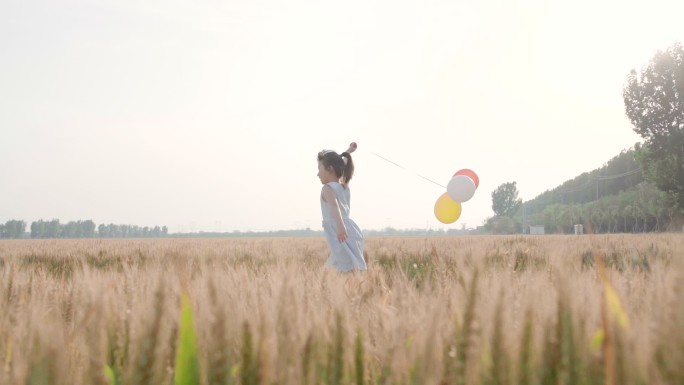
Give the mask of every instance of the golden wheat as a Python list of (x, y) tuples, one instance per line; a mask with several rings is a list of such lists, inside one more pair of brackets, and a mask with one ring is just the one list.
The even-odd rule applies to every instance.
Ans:
[[(192, 305), (201, 384), (347, 384), (604, 383), (608, 374), (623, 383), (675, 383), (683, 380), (684, 325), (684, 237), (680, 234), (651, 235), (510, 236), (371, 238), (366, 241), (369, 269), (366, 273), (340, 274), (322, 269), (328, 251), (323, 238), (100, 240), (13, 240), (0, 242), (0, 384), (107, 384), (112, 377), (120, 384), (148, 383), (163, 384), (173, 382), (182, 292), (187, 291)], [(630, 323), (627, 330), (612, 322), (601, 348), (591, 346), (599, 330), (606, 326), (602, 311), (605, 287), (597, 273), (597, 252), (603, 254), (609, 281), (620, 299)], [(606, 347), (614, 351), (614, 367), (607, 370)]]

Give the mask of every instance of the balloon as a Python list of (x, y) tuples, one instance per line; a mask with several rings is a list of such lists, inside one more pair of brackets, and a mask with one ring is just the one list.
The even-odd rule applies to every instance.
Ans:
[(476, 190), (479, 185), (479, 178), (475, 172), (469, 169), (462, 169), (458, 171), (452, 176), (464, 175), (469, 177), (473, 180)]
[(461, 204), (451, 199), (447, 193), (443, 193), (438, 199), (435, 204), (434, 211), (436, 218), (441, 222), (447, 224), (453, 223), (460, 217), (461, 213)]
[(447, 193), (452, 200), (462, 203), (467, 201), (473, 197), (476, 187), (474, 181), (470, 177), (463, 175), (458, 175), (453, 177), (450, 181), (447, 186)]

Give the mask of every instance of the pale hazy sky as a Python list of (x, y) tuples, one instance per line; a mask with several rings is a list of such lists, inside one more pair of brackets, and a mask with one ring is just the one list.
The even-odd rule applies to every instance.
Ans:
[[(354, 157), (357, 169), (352, 184), (352, 216), (363, 229), (476, 227), (491, 215), (491, 193), (499, 184), (515, 180), (525, 201), (581, 173), (598, 167), (639, 140), (625, 117), (621, 93), (628, 71), (646, 64), (655, 51), (684, 40), (683, 0), (600, 1), (512, 0), (457, 1), (403, 0), (170, 1), (106, 0), (3, 0), (0, 4), (0, 222), (59, 218), (63, 222), (80, 219), (145, 226), (168, 225), (171, 231), (216, 231), (321, 228), (316, 153), (325, 147), (343, 151), (352, 140), (360, 145)], [(480, 176), (480, 186), (456, 223), (444, 226), (434, 218), (433, 205), (445, 190), (420, 178), (417, 173), (446, 185), (455, 170), (470, 167)], [(410, 169), (400, 169), (372, 155), (373, 151)]]

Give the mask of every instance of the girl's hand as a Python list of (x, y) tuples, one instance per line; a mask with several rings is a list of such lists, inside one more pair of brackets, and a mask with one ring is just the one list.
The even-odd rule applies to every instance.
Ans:
[(343, 226), (338, 226), (337, 233), (337, 237), (340, 243), (343, 243), (347, 238), (347, 232), (345, 227)]

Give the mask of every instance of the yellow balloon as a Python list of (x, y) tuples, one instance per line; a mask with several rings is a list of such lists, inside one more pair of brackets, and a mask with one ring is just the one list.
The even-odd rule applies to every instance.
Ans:
[(448, 193), (443, 193), (438, 199), (435, 204), (434, 211), (436, 218), (441, 222), (447, 224), (453, 223), (460, 217), (462, 208), (460, 203), (455, 201), (451, 199)]

